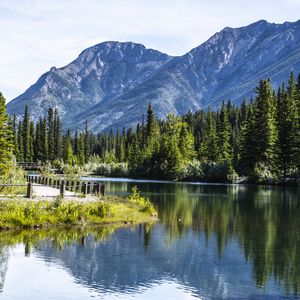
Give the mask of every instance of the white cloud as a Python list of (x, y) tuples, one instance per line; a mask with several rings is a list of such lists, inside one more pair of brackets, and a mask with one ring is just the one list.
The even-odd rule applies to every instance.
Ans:
[(94, 44), (108, 40), (132, 41), (141, 43), (172, 55), (181, 55), (206, 40), (215, 32), (226, 26), (242, 26), (260, 19), (265, 19), (276, 22), (293, 21), (297, 19), (298, 0), (266, 1), (218, 0), (211, 1), (203, 0), (86, 0), (46, 0), (42, 1), (34, 0), (0, 0), (0, 37), (1, 41), (0, 54), (0, 89), (9, 100), (22, 92), (36, 81), (38, 77), (52, 66), (63, 66), (78, 56), (81, 51)]

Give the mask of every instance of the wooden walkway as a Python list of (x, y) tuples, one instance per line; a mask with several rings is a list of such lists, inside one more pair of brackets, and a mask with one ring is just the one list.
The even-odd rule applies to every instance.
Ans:
[[(60, 190), (56, 188), (43, 185), (39, 185), (35, 184), (34, 186), (33, 184), (33, 197), (56, 197), (60, 195)], [(66, 189), (65, 194), (65, 196), (76, 196), (76, 193), (71, 191), (67, 191)]]

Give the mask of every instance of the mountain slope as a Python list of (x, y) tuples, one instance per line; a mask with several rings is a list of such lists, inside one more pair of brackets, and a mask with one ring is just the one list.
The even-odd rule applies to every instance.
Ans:
[(48, 72), (41, 76), (39, 80), (21, 95), (9, 102), (7, 107), (9, 113), (23, 114), (26, 103), (31, 107), (35, 117), (44, 114), (49, 107), (57, 107), (65, 121), (70, 119), (75, 115), (96, 104), (108, 98), (119, 96), (127, 90), (131, 89), (142, 82), (147, 78), (160, 66), (170, 59), (169, 56), (158, 51), (150, 49), (146, 49), (143, 45), (133, 43), (105, 42), (86, 49), (80, 54), (78, 58), (65, 67), (58, 69), (54, 67)]
[[(260, 21), (245, 27), (239, 28), (227, 28), (211, 37), (208, 41), (181, 57), (177, 57), (165, 64), (152, 76), (147, 81), (124, 94), (119, 98), (109, 102), (104, 101), (77, 116), (80, 122), (67, 124), (73, 128), (81, 128), (87, 118), (91, 126), (94, 130), (114, 128), (120, 128), (124, 125), (129, 126), (141, 121), (141, 116), (146, 110), (147, 103), (151, 100), (154, 106), (154, 110), (159, 117), (163, 117), (171, 111), (178, 115), (194, 109), (210, 107), (214, 108), (218, 107), (223, 99), (229, 99), (238, 104), (246, 97), (253, 96), (255, 87), (261, 79), (270, 78), (275, 86), (286, 80), (292, 70), (300, 72), (300, 22), (292, 23), (285, 23), (281, 25), (268, 23), (264, 21)], [(113, 119), (108, 121), (112, 115)]]
[[(136, 49), (143, 49), (142, 57), (147, 56), (148, 60), (139, 58), (136, 62), (133, 50), (130, 55), (124, 55), (122, 65), (118, 61), (121, 52), (113, 55), (101, 50), (101, 61), (106, 60), (106, 67), (89, 57), (98, 51), (91, 51), (93, 47), (86, 50), (72, 63), (64, 68), (49, 72), (68, 72), (68, 82), (60, 81), (61, 85), (53, 86), (50, 100), (56, 98), (56, 93), (60, 93), (58, 105), (63, 107), (62, 112), (69, 106), (68, 101), (76, 101), (76, 112), (72, 110), (70, 115), (65, 116), (66, 126), (75, 129), (82, 129), (87, 118), (90, 128), (95, 131), (114, 129), (131, 126), (140, 122), (150, 100), (157, 116), (163, 118), (169, 111), (179, 115), (191, 110), (210, 107), (218, 108), (223, 99), (230, 99), (235, 103), (239, 104), (243, 98), (253, 96), (255, 87), (261, 79), (270, 78), (275, 86), (286, 80), (293, 69), (296, 73), (300, 71), (300, 21), (294, 23), (272, 24), (265, 21), (259, 21), (250, 25), (239, 28), (226, 28), (212, 36), (209, 40), (182, 56), (173, 58), (152, 50), (147, 50), (140, 45)], [(19, 105), (25, 98), (26, 92), (8, 105), (8, 112), (16, 112), (15, 104)], [(93, 68), (88, 68), (80, 59), (84, 52), (87, 61), (93, 61)], [(75, 96), (62, 92), (68, 88), (70, 82), (70, 89), (74, 89)], [(34, 87), (39, 91), (43, 89), (37, 84), (43, 79), (44, 74)], [(47, 96), (37, 98), (41, 104)], [(126, 70), (120, 80), (119, 73), (123, 74), (123, 65)], [(127, 44), (136, 45), (131, 43), (122, 43), (123, 47), (127, 48)], [(128, 63), (128, 56), (133, 60), (133, 64)], [(84, 78), (83, 82), (77, 83), (79, 78)], [(103, 42), (102, 47), (107, 44)]]

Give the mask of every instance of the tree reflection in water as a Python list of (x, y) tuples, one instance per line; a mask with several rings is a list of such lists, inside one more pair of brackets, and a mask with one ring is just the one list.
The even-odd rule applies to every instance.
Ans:
[[(211, 283), (212, 280), (218, 281), (221, 277), (212, 274), (214, 266), (204, 264), (203, 259), (208, 257), (196, 250), (202, 248), (201, 242), (211, 247), (210, 241), (215, 240), (217, 259), (222, 264), (229, 265), (228, 251), (232, 251), (232, 257), (237, 258), (237, 268), (249, 262), (256, 286), (264, 288), (272, 277), (278, 285), (284, 286), (287, 293), (298, 294), (300, 286), (300, 214), (299, 189), (270, 187), (261, 187), (237, 185), (202, 185), (141, 183), (138, 188), (153, 200), (158, 208), (160, 222), (154, 225), (146, 224), (118, 230), (111, 226), (84, 229), (24, 231), (11, 233), (7, 232), (0, 234), (0, 263), (1, 281), (3, 285), (5, 270), (5, 247), (24, 242), (26, 255), (30, 255), (32, 247), (46, 260), (58, 261), (71, 271), (73, 276), (90, 286), (99, 286), (103, 289), (125, 290), (129, 287), (144, 286), (169, 274), (170, 275), (200, 291), (200, 284), (209, 287), (220, 286), (220, 282)], [(110, 183), (111, 189), (118, 192), (127, 193), (135, 183), (120, 183)], [(235, 243), (239, 244), (244, 254), (243, 261), (239, 261)], [(242, 274), (229, 274), (232, 282)], [(208, 250), (214, 251), (213, 247)]]

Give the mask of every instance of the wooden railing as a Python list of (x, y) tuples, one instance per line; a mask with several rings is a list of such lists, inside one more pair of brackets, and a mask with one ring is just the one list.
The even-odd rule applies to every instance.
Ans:
[(101, 183), (97, 181), (88, 182), (84, 181), (76, 181), (50, 178), (39, 176), (26, 176), (27, 184), (0, 184), (0, 188), (13, 187), (27, 187), (26, 192), (26, 198), (31, 199), (33, 198), (33, 186), (46, 186), (54, 188), (59, 189), (59, 193), (62, 198), (66, 197), (65, 196), (65, 191), (71, 191), (75, 193), (81, 193), (85, 198), (88, 194), (101, 195), (105, 195), (105, 184)]
[(101, 183), (97, 181), (87, 181), (73, 180), (57, 179), (49, 177), (27, 175), (26, 178), (27, 182), (29, 183), (47, 186), (54, 188), (60, 189), (60, 194), (63, 198), (65, 194), (65, 190), (72, 191), (72, 192), (81, 193), (85, 196), (89, 194), (101, 195), (105, 195), (105, 184)]

